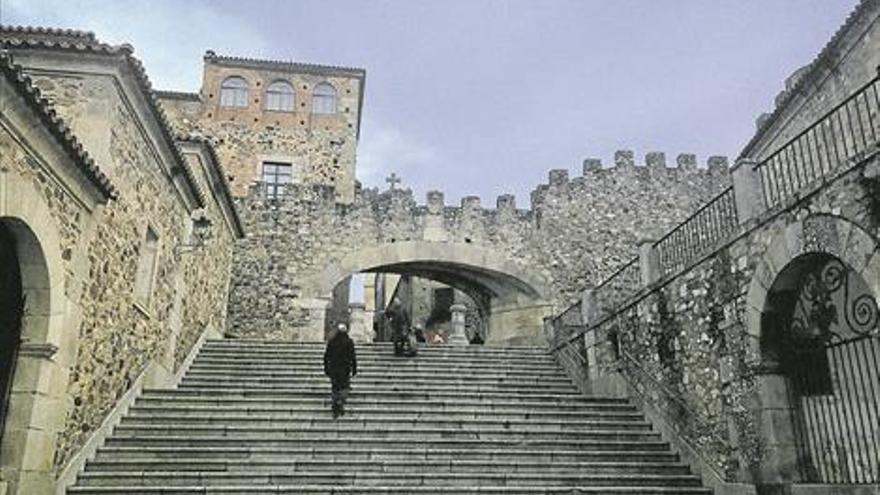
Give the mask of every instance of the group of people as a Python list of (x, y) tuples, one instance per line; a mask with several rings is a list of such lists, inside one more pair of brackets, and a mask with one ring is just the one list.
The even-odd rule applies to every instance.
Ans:
[[(345, 404), (351, 388), (351, 378), (357, 375), (357, 359), (354, 343), (348, 334), (348, 326), (344, 324), (339, 324), (334, 335), (328, 340), (324, 356), (324, 372), (331, 380), (331, 409), (334, 420), (345, 414)], [(417, 355), (419, 344), (426, 342), (424, 331), (420, 325), (410, 326), (405, 314), (400, 311), (388, 310), (386, 314), (391, 331), (395, 356), (413, 357)], [(443, 339), (437, 334), (436, 338)]]

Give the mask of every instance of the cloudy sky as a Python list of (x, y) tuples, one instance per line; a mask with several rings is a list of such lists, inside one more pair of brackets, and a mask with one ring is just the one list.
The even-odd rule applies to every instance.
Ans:
[(599, 157), (609, 164), (616, 149), (634, 149), (638, 157), (649, 151), (665, 151), (671, 163), (678, 152), (695, 152), (701, 162), (714, 153), (735, 156), (754, 131), (754, 118), (770, 108), (787, 75), (813, 58), (841, 24), (857, 0), (547, 0), (247, 1), (149, 0), (0, 0), (0, 23), (89, 29), (108, 42), (133, 44), (156, 88), (196, 92), (199, 87), (202, 55), (207, 48), (223, 54), (362, 67), (368, 72), (358, 176), (367, 186), (380, 186), (388, 172), (396, 170), (421, 198), (428, 189), (446, 190), (448, 204), (469, 193), (482, 196), (484, 205), (493, 205), (496, 194), (517, 193), (519, 207), (528, 207), (528, 194), (552, 168), (567, 168), (576, 176), (585, 157)]

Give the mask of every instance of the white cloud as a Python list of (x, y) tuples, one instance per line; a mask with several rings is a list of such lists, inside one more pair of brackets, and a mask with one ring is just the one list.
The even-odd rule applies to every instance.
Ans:
[[(404, 185), (412, 185), (412, 179), (421, 170), (425, 170), (436, 165), (440, 160), (439, 153), (432, 147), (406, 134), (397, 127), (366, 118), (363, 123), (362, 133), (358, 148), (357, 168), (359, 180), (367, 186), (376, 185), (385, 186), (384, 180), (392, 171), (403, 176)], [(408, 178), (403, 172), (414, 175)]]
[(135, 54), (144, 64), (155, 88), (197, 92), (201, 82), (201, 59), (206, 49), (213, 49), (219, 53), (256, 57), (265, 50), (266, 42), (261, 34), (244, 26), (231, 16), (216, 11), (206, 2), (163, 0), (153, 0), (149, 2), (135, 2), (96, 0), (1, 0), (0, 23), (70, 28), (94, 31), (100, 40), (113, 44), (130, 43), (135, 47)]

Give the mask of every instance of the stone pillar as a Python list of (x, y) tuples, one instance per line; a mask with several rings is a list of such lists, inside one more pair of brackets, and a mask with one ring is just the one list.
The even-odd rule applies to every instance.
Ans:
[(294, 341), (305, 342), (323, 342), (326, 314), (327, 310), (331, 305), (331, 298), (319, 297), (317, 298), (303, 298), (297, 300), (297, 306), (302, 309), (308, 311), (308, 320), (305, 326), (301, 326), (285, 328), (283, 334), (285, 339)]
[(372, 323), (367, 321), (367, 314), (364, 303), (355, 302), (349, 304), (349, 315), (350, 319), (349, 332), (350, 337), (357, 343), (371, 343), (373, 340)]
[[(586, 354), (586, 377), (587, 381), (597, 377), (598, 373), (596, 349), (596, 331), (589, 331), (584, 334), (584, 342)], [(599, 319), (598, 314), (598, 310), (593, 289), (587, 289), (583, 291), (581, 298), (581, 315), (584, 326), (588, 328)]]
[(588, 327), (598, 319), (598, 309), (593, 288), (583, 290), (581, 297), (581, 317), (584, 326)]
[(649, 287), (660, 279), (660, 270), (659, 257), (657, 251), (654, 247), (654, 240), (642, 240), (639, 244), (639, 261), (641, 277), (641, 283), (642, 287)]
[(451, 316), (451, 332), (448, 339), (449, 344), (457, 346), (465, 346), (469, 344), (465, 331), (465, 318), (467, 307), (461, 304), (454, 304), (450, 306)]
[(735, 164), (731, 169), (731, 173), (733, 181), (735, 204), (740, 224), (745, 224), (757, 217), (767, 209), (764, 199), (760, 176), (754, 169), (756, 162), (750, 159), (742, 158), (737, 160)]
[(795, 442), (793, 426), (791, 422), (791, 407), (788, 397), (788, 382), (776, 363), (764, 363), (758, 371), (757, 381), (759, 430), (758, 434), (762, 437), (765, 446), (764, 455), (759, 464), (756, 482), (766, 484), (783, 484), (790, 483), (797, 478), (797, 448)]

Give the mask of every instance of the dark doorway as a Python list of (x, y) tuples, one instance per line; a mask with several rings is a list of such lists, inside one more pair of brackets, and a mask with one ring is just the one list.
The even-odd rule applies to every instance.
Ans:
[(16, 359), (21, 336), (21, 330), (24, 301), (20, 268), (15, 237), (12, 231), (4, 224), (0, 222), (0, 442), (2, 438)]

